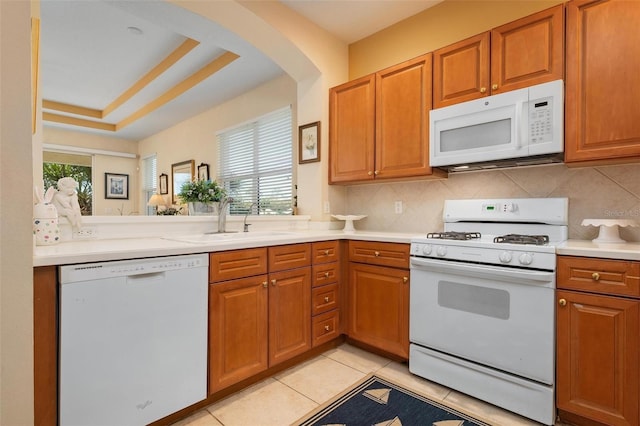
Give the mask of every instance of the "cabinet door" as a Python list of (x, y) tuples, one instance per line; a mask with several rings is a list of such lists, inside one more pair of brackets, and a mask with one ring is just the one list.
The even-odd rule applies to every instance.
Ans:
[(349, 337), (404, 358), (408, 358), (409, 342), (409, 285), (408, 281), (409, 271), (405, 270), (355, 263), (350, 264), (348, 333)]
[(269, 274), (270, 283), (269, 296), (269, 365), (271, 366), (304, 352), (311, 348), (311, 272), (309, 267)]
[(431, 53), (386, 69), (376, 74), (376, 99), (375, 178), (395, 178), (427, 175), (431, 173), (429, 165), (429, 129), (429, 111), (431, 107), (431, 88), (432, 60)]
[(433, 52), (433, 108), (439, 108), (462, 102), (480, 98), (489, 94), (489, 76), (490, 56), (489, 51), (490, 33), (486, 32), (437, 50)]
[(564, 78), (564, 27), (563, 4), (554, 7), (517, 20), (494, 29), (491, 32), (491, 95)]
[(558, 291), (557, 296), (559, 303), (557, 310), (557, 408), (562, 410), (610, 425), (638, 425), (639, 416), (638, 407), (639, 389), (638, 367), (639, 335), (639, 306), (640, 302), (616, 297), (593, 295), (569, 291)]
[(640, 97), (640, 79), (637, 74), (640, 69), (640, 42), (638, 35), (640, 24), (640, 7), (636, 1), (616, 1), (575, 0), (567, 3), (566, 64), (565, 151), (565, 162), (572, 162), (640, 157), (640, 123), (637, 112), (637, 104)]
[(268, 283), (265, 275), (214, 284), (210, 284), (209, 291), (209, 395), (267, 369), (268, 327)]
[(330, 89), (329, 110), (329, 183), (340, 183), (373, 179), (374, 163), (375, 104), (375, 76), (373, 74)]

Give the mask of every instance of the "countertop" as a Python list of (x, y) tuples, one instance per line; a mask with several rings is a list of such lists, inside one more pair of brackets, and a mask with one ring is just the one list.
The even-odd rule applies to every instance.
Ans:
[(557, 255), (565, 255), (625, 260), (640, 260), (640, 243), (635, 242), (617, 243), (595, 243), (590, 240), (569, 240), (559, 245), (556, 250)]
[[(255, 238), (249, 237), (221, 241), (196, 243), (180, 241), (171, 235), (165, 238), (149, 237), (104, 239), (69, 241), (49, 246), (38, 246), (34, 248), (33, 266), (58, 265), (152, 257), (211, 252), (237, 249), (340, 239), (409, 243), (416, 234), (384, 232), (357, 231), (353, 233), (345, 233), (340, 230), (327, 231), (321, 230), (286, 231), (280, 235), (260, 235), (257, 231)], [(606, 244), (598, 244), (588, 240), (568, 240), (557, 247), (556, 254), (564, 255), (640, 261), (640, 243)]]
[(277, 245), (342, 239), (408, 243), (415, 234), (357, 231), (353, 233), (345, 233), (341, 230), (335, 231), (309, 231), (291, 231), (278, 235), (260, 236), (257, 232), (255, 238), (247, 237), (222, 241), (195, 243), (180, 241), (176, 237), (156, 238), (147, 237), (69, 241), (49, 246), (36, 246), (34, 250), (33, 267), (129, 259), (210, 252)]

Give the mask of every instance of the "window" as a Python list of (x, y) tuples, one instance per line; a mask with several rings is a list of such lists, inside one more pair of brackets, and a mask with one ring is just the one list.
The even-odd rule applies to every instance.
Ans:
[(142, 187), (144, 203), (146, 207), (146, 215), (156, 215), (154, 206), (146, 206), (151, 197), (157, 190), (157, 183), (156, 179), (157, 169), (157, 159), (155, 153), (142, 159), (143, 172)]
[(63, 177), (71, 177), (78, 182), (77, 193), (78, 201), (82, 215), (92, 215), (93, 200), (92, 181), (92, 165), (93, 159), (91, 155), (83, 155), (63, 152), (45, 151), (43, 153), (43, 171), (44, 191), (52, 186), (57, 188), (57, 181)]
[(230, 204), (230, 214), (245, 214), (251, 210), (254, 214), (285, 215), (292, 214), (292, 175), (293, 153), (291, 106), (275, 111), (243, 125), (221, 132), (217, 135), (218, 149), (217, 181), (226, 188), (228, 194), (233, 200)]

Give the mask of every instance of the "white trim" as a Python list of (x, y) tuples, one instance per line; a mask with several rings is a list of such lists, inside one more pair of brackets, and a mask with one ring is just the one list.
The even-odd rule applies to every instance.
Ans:
[(130, 158), (138, 158), (137, 154), (113, 151), (92, 149), (93, 148), (85, 148), (65, 145), (61, 145), (44, 143), (43, 146), (43, 150), (57, 152), (70, 152), (77, 153), (94, 154)]

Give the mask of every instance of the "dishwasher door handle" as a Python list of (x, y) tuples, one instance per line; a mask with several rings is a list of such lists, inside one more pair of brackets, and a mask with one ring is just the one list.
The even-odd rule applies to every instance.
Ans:
[(164, 271), (160, 272), (153, 272), (142, 274), (134, 275), (130, 275), (126, 276), (127, 283), (134, 284), (141, 284), (149, 282), (154, 282), (165, 281), (166, 275)]

